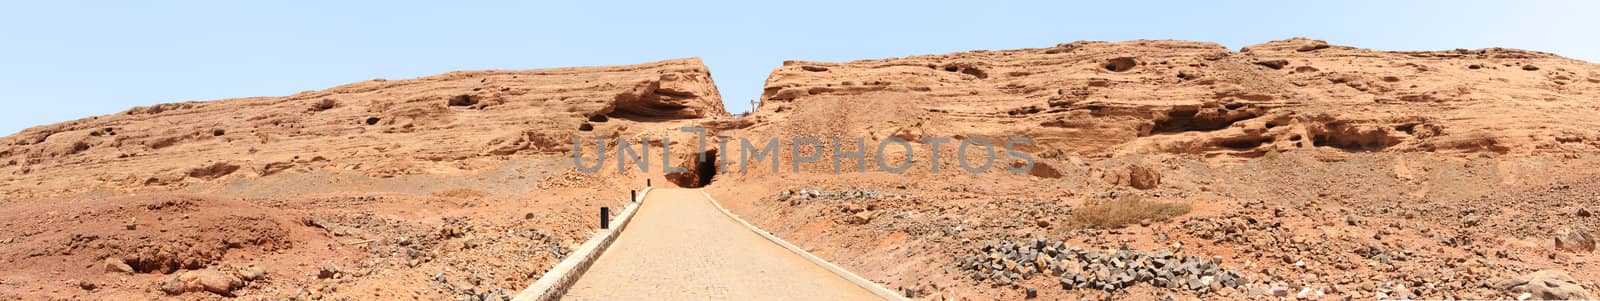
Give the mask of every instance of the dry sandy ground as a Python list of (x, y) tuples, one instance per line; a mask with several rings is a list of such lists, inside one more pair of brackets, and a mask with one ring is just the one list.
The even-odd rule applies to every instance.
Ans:
[[(525, 191), (560, 175), (537, 170), (538, 162), (511, 177), (499, 178), (492, 172), (465, 177), (406, 176), (388, 179), (355, 180), (350, 177), (310, 174), (233, 181), (194, 193), (158, 193), (133, 196), (68, 200), (52, 203), (10, 204), (3, 212), (5, 242), (0, 248), (9, 270), (0, 277), (0, 294), (23, 299), (91, 298), (98, 299), (211, 299), (227, 295), (273, 298), (379, 299), (451, 299), (463, 296), (508, 295), (521, 290), (590, 235), (598, 208), (626, 203), (626, 192), (563, 188)], [(220, 285), (221, 294), (203, 292), (209, 287), (167, 284), (189, 272), (223, 278), (251, 270), (265, 273), (257, 280)], [(309, 193), (291, 196), (262, 196), (264, 191), (286, 186)]]
[[(1383, 288), (1401, 284), (1423, 296), (1510, 298), (1516, 296), (1488, 286), (1497, 281), (1543, 269), (1565, 269), (1592, 291), (1592, 279), (1600, 278), (1593, 252), (1557, 249), (1554, 234), (1561, 229), (1584, 229), (1600, 226), (1600, 220), (1578, 212), (1595, 210), (1600, 190), (1593, 172), (1544, 178), (1548, 170), (1597, 170), (1595, 157), (1556, 159), (1393, 160), (1374, 155), (1287, 153), (1266, 160), (1235, 165), (1210, 166), (1182, 159), (1162, 165), (1162, 186), (1148, 191), (1110, 185), (1098, 179), (1011, 182), (998, 175), (906, 178), (880, 174), (769, 178), (732, 185), (714, 184), (707, 189), (733, 211), (809, 251), (890, 288), (911, 289), (920, 299), (1022, 299), (1030, 286), (1044, 299), (1112, 296), (1118, 299), (1153, 299), (1172, 295), (1178, 298), (1225, 299), (1246, 298), (1247, 288), (1202, 294), (1186, 289), (1157, 289), (1145, 283), (1110, 293), (1094, 289), (1064, 290), (1054, 277), (1037, 276), (1003, 285), (990, 280), (973, 281), (971, 272), (956, 268), (960, 259), (984, 244), (1000, 240), (1031, 241), (1036, 237), (1061, 240), (1080, 248), (1158, 252), (1179, 244), (1189, 254), (1220, 257), (1222, 267), (1245, 272), (1263, 294), (1273, 286), (1324, 291), (1325, 299), (1372, 298)], [(1194, 209), (1183, 216), (1110, 230), (1086, 229), (1072, 223), (1074, 211), (1113, 195), (1192, 205)], [(797, 202), (779, 200), (782, 194), (802, 190), (846, 192)], [(1393, 173), (1395, 166), (1439, 170), (1410, 183)], [(879, 197), (852, 197), (854, 191), (876, 191)], [(1515, 184), (1505, 184), (1512, 179), (1535, 179)]]

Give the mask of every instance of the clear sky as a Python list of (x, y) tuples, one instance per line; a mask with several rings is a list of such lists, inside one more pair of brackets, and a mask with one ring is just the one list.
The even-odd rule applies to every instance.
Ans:
[(1600, 1), (1229, 1), (1224, 3), (1103, 1), (1081, 3), (986, 1), (855, 1), (770, 2), (738, 1), (679, 4), (660, 2), (553, 1), (412, 3), (408, 1), (128, 1), (5, 1), (0, 7), (0, 136), (28, 127), (118, 112), (134, 106), (178, 101), (285, 95), (374, 78), (402, 79), (465, 69), (511, 69), (640, 63), (669, 58), (700, 56), (709, 65), (730, 112), (743, 112), (760, 93), (767, 74), (785, 60), (841, 61), (985, 49), (1044, 47), (1077, 40), (1179, 39), (1217, 42), (1232, 48), (1296, 36), (1324, 39), (1334, 44), (1392, 50), (1432, 50), (1462, 48), (1509, 47), (1545, 51), (1594, 62), (1600, 61)]

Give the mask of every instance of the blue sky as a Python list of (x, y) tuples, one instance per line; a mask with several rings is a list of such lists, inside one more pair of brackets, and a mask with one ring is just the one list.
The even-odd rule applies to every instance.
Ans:
[(1077, 40), (1179, 39), (1217, 42), (1232, 48), (1296, 36), (1323, 39), (1335, 44), (1390, 50), (1429, 50), (1463, 48), (1510, 47), (1546, 51), (1593, 62), (1600, 61), (1600, 1), (1232, 1), (1223, 3), (1098, 1), (1088, 3), (1004, 1), (964, 2), (808, 1), (790, 4), (743, 1), (693, 3), (569, 1), (415, 3), (402, 1), (267, 1), (246, 4), (230, 1), (109, 1), (98, 3), (71, 1), (7, 1), (0, 5), (0, 115), (0, 136), (33, 126), (118, 112), (134, 106), (179, 101), (290, 94), (375, 78), (408, 78), (464, 69), (524, 69), (567, 66), (628, 64), (699, 55), (709, 65), (731, 113), (747, 110), (769, 72), (785, 59), (839, 61), (985, 49), (1044, 47)]

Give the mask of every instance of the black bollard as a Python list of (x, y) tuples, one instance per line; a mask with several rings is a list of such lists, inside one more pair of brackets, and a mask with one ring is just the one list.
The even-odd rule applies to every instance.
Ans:
[(609, 207), (602, 207), (600, 210), (600, 229), (609, 229), (610, 211)]
[(638, 200), (637, 194), (637, 190), (630, 190), (630, 202), (637, 202)]

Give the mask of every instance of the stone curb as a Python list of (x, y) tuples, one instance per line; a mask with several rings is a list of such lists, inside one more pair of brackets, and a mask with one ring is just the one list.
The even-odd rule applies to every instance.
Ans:
[(821, 267), (886, 300), (910, 300), (878, 284), (861, 277), (838, 266), (814, 255), (767, 232), (756, 227), (726, 209), (708, 193), (702, 190), (702, 194), (720, 211), (725, 215), (743, 225), (749, 230)]
[(652, 188), (647, 187), (638, 194), (637, 198), (613, 220), (613, 228), (596, 233), (576, 250), (546, 273), (538, 280), (526, 289), (520, 292), (513, 300), (518, 301), (546, 301), (559, 300), (615, 240), (627, 226), (648, 195)]

